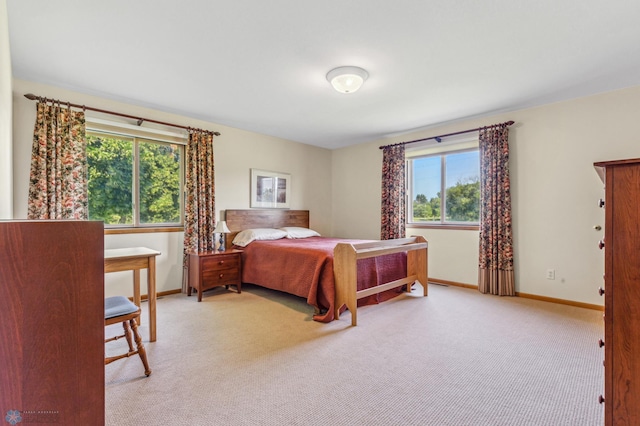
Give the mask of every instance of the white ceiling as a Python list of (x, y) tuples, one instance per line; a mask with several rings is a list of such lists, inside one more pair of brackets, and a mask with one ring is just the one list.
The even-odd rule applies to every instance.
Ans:
[[(231, 0), (227, 1), (187, 0), (7, 0), (13, 78), (33, 81), (331, 149), (369, 141), (464, 118), (514, 110), (640, 84), (640, 0)], [(371, 75), (359, 92), (347, 95), (335, 92), (325, 78), (328, 71), (343, 64), (365, 68)]]

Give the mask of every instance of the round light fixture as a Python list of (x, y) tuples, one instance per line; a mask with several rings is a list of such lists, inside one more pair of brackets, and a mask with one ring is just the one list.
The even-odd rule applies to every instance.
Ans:
[(332, 85), (336, 91), (343, 93), (352, 93), (357, 91), (368, 77), (367, 71), (361, 68), (353, 66), (344, 66), (333, 69), (326, 76), (327, 79)]

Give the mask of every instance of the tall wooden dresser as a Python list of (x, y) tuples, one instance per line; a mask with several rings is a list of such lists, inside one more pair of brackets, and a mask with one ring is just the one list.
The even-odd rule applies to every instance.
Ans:
[(604, 349), (605, 386), (604, 397), (600, 395), (600, 402), (605, 404), (605, 425), (640, 425), (640, 159), (629, 159), (594, 163), (595, 168), (605, 185), (605, 199), (600, 201), (600, 206), (605, 208), (605, 226), (604, 239), (600, 241), (600, 248), (604, 250), (604, 287), (599, 290), (605, 299), (604, 338), (599, 343)]
[(0, 416), (2, 424), (19, 424), (103, 425), (105, 420), (104, 338), (104, 234), (102, 222), (76, 221), (0, 221)]

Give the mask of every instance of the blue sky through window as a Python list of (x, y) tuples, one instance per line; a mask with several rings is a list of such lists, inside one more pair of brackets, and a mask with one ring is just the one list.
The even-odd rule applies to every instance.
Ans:
[[(428, 200), (436, 196), (441, 189), (440, 183), (441, 175), (441, 165), (440, 155), (435, 156), (414, 159), (413, 164), (413, 201), (417, 194), (424, 194)], [(447, 158), (447, 166), (446, 175), (447, 187), (455, 186), (459, 182), (466, 183), (471, 179), (479, 178), (479, 158), (478, 151), (469, 151), (455, 154), (446, 154)]]

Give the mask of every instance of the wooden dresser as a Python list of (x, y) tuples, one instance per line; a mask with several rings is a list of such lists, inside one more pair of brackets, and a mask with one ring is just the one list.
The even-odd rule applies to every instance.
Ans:
[(104, 334), (104, 234), (102, 222), (76, 221), (0, 221), (0, 414), (4, 424), (19, 424), (103, 425), (105, 420)]
[(605, 386), (604, 395), (600, 397), (600, 402), (605, 404), (605, 425), (640, 425), (640, 159), (632, 159), (594, 163), (595, 168), (605, 185), (605, 199), (600, 201), (600, 206), (605, 209), (605, 228), (604, 237), (598, 245), (604, 250), (604, 287), (599, 290), (605, 299), (604, 338), (599, 343), (604, 349)]

